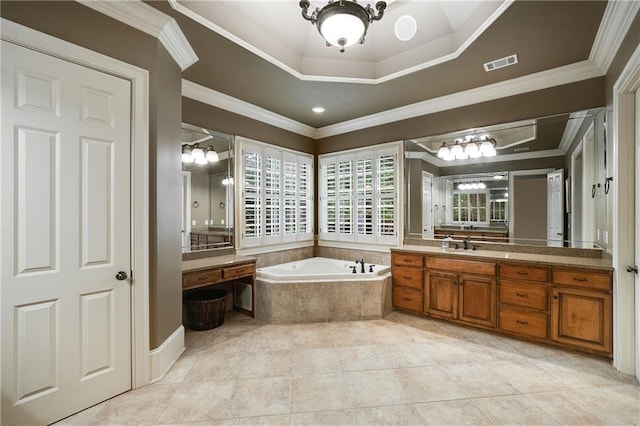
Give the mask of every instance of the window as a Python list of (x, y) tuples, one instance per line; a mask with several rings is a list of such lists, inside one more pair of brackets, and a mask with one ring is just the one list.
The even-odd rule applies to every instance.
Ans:
[(508, 212), (508, 201), (505, 199), (498, 200), (490, 200), (490, 218), (491, 222), (507, 222)]
[(387, 146), (320, 156), (320, 197), (321, 201), (319, 214), (321, 240), (366, 242), (377, 244), (398, 244), (398, 199), (399, 175), (398, 170), (399, 146), (395, 143), (393, 147)]
[(475, 223), (489, 225), (488, 208), (489, 190), (481, 190), (479, 191), (453, 191), (453, 201), (452, 210), (454, 223)]
[(261, 143), (238, 139), (242, 158), (239, 176), (242, 184), (240, 218), (241, 216), (241, 233), (240, 248), (280, 244), (301, 241), (313, 241), (313, 156)]

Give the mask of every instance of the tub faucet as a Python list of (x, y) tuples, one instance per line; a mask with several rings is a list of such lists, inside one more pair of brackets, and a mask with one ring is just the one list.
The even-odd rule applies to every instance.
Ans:
[(361, 273), (365, 273), (365, 262), (363, 258), (359, 260), (356, 260), (356, 264), (360, 263), (361, 267)]
[(463, 239), (463, 246), (464, 250), (467, 250), (468, 248), (468, 244), (470, 240), (470, 237), (467, 237)]

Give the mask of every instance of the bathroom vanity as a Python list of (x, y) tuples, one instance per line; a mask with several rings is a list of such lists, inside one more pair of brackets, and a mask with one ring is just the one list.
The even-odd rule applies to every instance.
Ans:
[(233, 255), (226, 255), (192, 260), (183, 260), (182, 265), (182, 292), (224, 283), (233, 283), (233, 297), (234, 309), (251, 316), (255, 317), (255, 296), (256, 259), (252, 257)]
[(542, 254), (444, 249), (428, 246), (406, 246), (392, 250), (393, 304), (395, 309), (486, 329), (527, 340), (555, 345), (612, 358), (612, 268), (609, 261), (599, 258), (573, 257)]

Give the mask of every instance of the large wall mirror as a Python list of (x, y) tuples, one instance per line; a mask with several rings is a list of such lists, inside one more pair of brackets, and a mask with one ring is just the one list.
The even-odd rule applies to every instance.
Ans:
[[(405, 234), (407, 238), (437, 239), (449, 236), (479, 241), (592, 248), (606, 242), (607, 218), (607, 191), (610, 181), (611, 170), (607, 171), (605, 111), (602, 107), (591, 110), (531, 119), (405, 140), (406, 205)], [(478, 153), (485, 141), (487, 156)], [(459, 158), (450, 159), (451, 152)]]
[(182, 197), (182, 240), (183, 252), (232, 248), (234, 246), (233, 235), (234, 225), (233, 164), (234, 136), (188, 124), (183, 123), (181, 140), (183, 184)]

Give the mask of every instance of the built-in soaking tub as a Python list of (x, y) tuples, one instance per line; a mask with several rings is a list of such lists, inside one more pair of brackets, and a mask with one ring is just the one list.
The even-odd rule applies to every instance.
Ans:
[(361, 273), (361, 265), (357, 264), (356, 274), (352, 272), (356, 262), (317, 257), (257, 269), (256, 290), (256, 318), (262, 320), (275, 323), (283, 323), (377, 319), (382, 318), (391, 312), (391, 283), (390, 266), (375, 265), (370, 269), (370, 263), (365, 263), (365, 273)]

